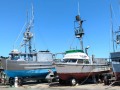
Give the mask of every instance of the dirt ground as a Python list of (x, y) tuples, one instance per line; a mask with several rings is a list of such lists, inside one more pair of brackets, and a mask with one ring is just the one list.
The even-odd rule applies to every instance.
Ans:
[(102, 84), (89, 84), (79, 85), (73, 86), (65, 85), (61, 85), (57, 82), (53, 82), (55, 83), (34, 83), (24, 84), (23, 86), (17, 87), (13, 87), (15, 86), (10, 87), (9, 85), (0, 85), (0, 90), (120, 90), (120, 85), (105, 86), (102, 82)]

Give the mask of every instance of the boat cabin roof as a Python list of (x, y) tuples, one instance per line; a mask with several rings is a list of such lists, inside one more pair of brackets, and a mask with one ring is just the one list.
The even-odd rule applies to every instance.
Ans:
[(89, 59), (89, 58), (87, 54), (82, 51), (84, 50), (70, 50), (65, 52), (67, 53), (65, 54), (63, 59)]
[(120, 52), (112, 52), (111, 54), (110, 52), (111, 59), (120, 58)]
[(34, 56), (38, 54), (36, 53), (11, 53), (8, 55), (18, 55), (22, 56), (29, 55)]
[(79, 52), (84, 53), (84, 51), (82, 50), (69, 50), (65, 52), (66, 54), (69, 53), (74, 53)]

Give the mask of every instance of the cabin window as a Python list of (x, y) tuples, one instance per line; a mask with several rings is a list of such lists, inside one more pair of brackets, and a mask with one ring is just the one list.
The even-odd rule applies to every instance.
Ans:
[(70, 60), (67, 59), (64, 59), (63, 62), (66, 63)]
[(120, 63), (120, 59), (114, 59), (111, 61), (118, 63)]
[(78, 59), (78, 62), (76, 63), (83, 64), (83, 59)]
[(77, 59), (64, 59), (64, 61), (62, 62), (67, 63), (76, 63), (77, 61)]
[(11, 59), (13, 60), (17, 60), (21, 58), (20, 57), (19, 55), (13, 55), (15, 54), (11, 55)]
[(23, 54), (25, 55), (21, 56), (21, 58), (27, 61), (33, 61), (33, 56), (31, 55)]
[(89, 64), (89, 62), (86, 58), (84, 61), (85, 64)]
[(85, 64), (89, 64), (89, 61), (86, 59), (78, 59), (78, 62), (76, 63), (83, 64), (84, 63)]
[(76, 63), (77, 59), (70, 59), (69, 62), (74, 63)]

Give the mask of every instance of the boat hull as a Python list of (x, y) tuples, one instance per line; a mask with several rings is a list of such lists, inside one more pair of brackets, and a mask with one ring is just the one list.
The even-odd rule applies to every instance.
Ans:
[(7, 76), (15, 78), (13, 77), (24, 77), (22, 78), (27, 77), (32, 77), (30, 78), (35, 77), (33, 78), (37, 77), (41, 78), (41, 79), (46, 77), (48, 75), (49, 71), (49, 70), (53, 70), (51, 71), (55, 72), (55, 68), (51, 68), (53, 69), (42, 69), (30, 70), (7, 70), (3, 71), (7, 74)]
[(103, 65), (89, 65), (91, 64), (87, 65), (88, 64), (84, 65), (80, 65), (76, 64), (77, 65), (69, 64), (57, 64), (56, 66), (57, 74), (58, 74), (60, 79), (65, 80), (67, 80), (74, 77), (75, 78), (81, 80), (85, 78), (90, 77), (94, 75), (96, 75), (104, 73), (111, 71), (110, 70), (107, 66)]
[(113, 62), (112, 66), (113, 70), (116, 80), (120, 80), (120, 63), (118, 64), (114, 64)]
[(29, 61), (18, 61), (2, 59), (1, 62), (2, 62), (2, 66), (5, 72), (8, 77), (34, 77), (45, 78), (50, 72), (51, 71), (55, 73), (56, 71), (55, 67), (52, 65), (52, 62), (43, 62)]

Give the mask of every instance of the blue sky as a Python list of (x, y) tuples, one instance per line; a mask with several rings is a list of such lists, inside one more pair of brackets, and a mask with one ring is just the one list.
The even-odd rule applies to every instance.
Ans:
[[(114, 12), (114, 20), (117, 19), (114, 22), (115, 26), (114, 24), (115, 29), (117, 29), (119, 24), (120, 14), (119, 4), (119, 0), (1, 0), (0, 7), (0, 56), (8, 56), (9, 53), (13, 48), (14, 43), (21, 30), (27, 19), (26, 18), (26, 12), (27, 10), (31, 12), (31, 3), (33, 3), (34, 7), (34, 28), (33, 28), (35, 35), (35, 45), (37, 50), (49, 50), (53, 53), (63, 52), (70, 49), (70, 45), (72, 49), (73, 48), (80, 48), (79, 40), (77, 39), (73, 39), (75, 38), (74, 33), (74, 23), (75, 17), (78, 13), (77, 6), (79, 1), (80, 7), (79, 6), (80, 11), (80, 15), (83, 20), (87, 20), (83, 23), (83, 29), (84, 27), (85, 34), (83, 38), (84, 42), (84, 49), (86, 46), (90, 46), (88, 52), (90, 56), (93, 54), (97, 57), (109, 57), (109, 52), (113, 50), (111, 48), (110, 37), (110, 27), (111, 29), (110, 22), (110, 3), (111, 1)], [(19, 45), (21, 41), (17, 41), (16, 44)]]

